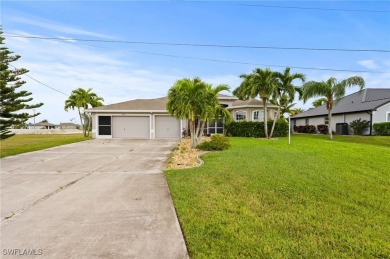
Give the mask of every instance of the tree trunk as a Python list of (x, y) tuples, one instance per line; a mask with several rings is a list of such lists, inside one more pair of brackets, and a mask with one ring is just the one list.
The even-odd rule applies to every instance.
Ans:
[(76, 107), (78, 108), (78, 111), (80, 119), (80, 123), (82, 127), (83, 135), (85, 138), (86, 136), (85, 127), (83, 117), (80, 110), (80, 107)]
[(199, 118), (197, 124), (193, 124), (196, 125), (194, 132), (195, 130), (195, 146), (193, 147), (197, 147), (199, 145), (201, 133), (200, 131), (201, 125), (201, 121)]
[(333, 140), (333, 138), (331, 126), (332, 113), (331, 110), (332, 112), (331, 108), (329, 109), (328, 110), (328, 123), (329, 139), (332, 140)]
[(191, 120), (189, 120), (190, 127), (188, 128), (190, 128), (191, 144), (192, 147), (195, 147), (195, 140), (196, 136), (195, 135), (194, 124), (195, 122)]
[(268, 134), (268, 123), (267, 106), (267, 102), (266, 104), (267, 98), (262, 98), (263, 102), (264, 114), (264, 128), (265, 138), (269, 139)]
[[(89, 115), (89, 120), (88, 131), (91, 129), (92, 129), (92, 115)], [(90, 132), (88, 132), (88, 135), (89, 135)]]
[(198, 131), (197, 142), (196, 146), (198, 146), (200, 144), (202, 137), (206, 121), (202, 121), (199, 132)]
[(280, 111), (280, 106), (278, 106), (277, 114), (273, 121), (273, 123), (271, 131), (269, 138), (272, 138), (274, 129), (275, 127), (276, 122), (279, 117)]

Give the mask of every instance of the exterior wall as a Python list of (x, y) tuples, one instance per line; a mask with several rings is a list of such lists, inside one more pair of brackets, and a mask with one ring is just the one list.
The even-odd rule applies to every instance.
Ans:
[[(332, 118), (331, 125), (331, 129), (334, 131), (336, 131), (336, 124), (339, 123), (345, 123), (346, 121), (346, 115), (342, 114), (338, 114), (340, 115), (333, 115)], [(321, 123), (324, 124), (324, 123), (325, 122)]]
[(388, 117), (388, 115), (386, 114), (390, 113), (390, 103), (384, 105), (383, 106), (378, 108), (376, 111), (373, 111), (373, 124), (376, 123), (382, 122), (386, 122)]
[(305, 118), (299, 118), (295, 119), (291, 119), (292, 129), (295, 125), (297, 126), (306, 125), (305, 122)]
[[(263, 111), (263, 107), (245, 107), (241, 108), (235, 108), (230, 110), (230, 113), (234, 122), (236, 119), (235, 113), (238, 111), (245, 111), (246, 113), (246, 121), (253, 121), (253, 111), (258, 111), (256, 110)], [(271, 107), (270, 106), (267, 110), (268, 119), (275, 119), (274, 114), (277, 110), (277, 108)]]
[[(331, 127), (332, 131), (336, 131), (336, 124), (339, 123), (348, 123), (348, 124), (353, 121), (359, 119), (370, 121), (370, 116), (371, 115), (366, 112), (358, 112), (360, 113), (355, 113), (341, 114), (333, 115), (332, 118)], [(320, 116), (303, 118), (292, 119), (292, 123), (294, 126), (294, 119), (295, 121), (295, 125), (300, 126), (306, 125), (306, 119), (309, 119), (309, 125), (313, 125), (316, 126), (320, 124), (325, 124), (325, 115)], [(350, 129), (350, 133), (351, 135), (351, 131)]]

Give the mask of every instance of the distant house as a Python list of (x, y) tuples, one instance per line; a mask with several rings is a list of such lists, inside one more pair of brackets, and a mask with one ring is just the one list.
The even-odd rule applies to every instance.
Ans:
[[(187, 120), (178, 120), (170, 115), (166, 109), (167, 97), (153, 99), (138, 99), (89, 109), (86, 111), (92, 115), (92, 134), (94, 138), (140, 138), (144, 139), (157, 138), (181, 138), (183, 132), (188, 129)], [(262, 100), (253, 99), (242, 101), (233, 96), (219, 94), (218, 98), (221, 105), (227, 108), (231, 115), (234, 121), (264, 121), (263, 106)], [(206, 122), (204, 134), (223, 133), (224, 127), (224, 120), (219, 119)], [(277, 110), (277, 106), (268, 103), (268, 118), (273, 119)]]
[[(374, 134), (372, 126), (374, 123), (383, 122), (390, 122), (390, 88), (368, 88), (341, 98), (338, 102), (335, 102), (332, 112), (331, 130), (336, 131), (336, 124), (341, 123), (349, 123), (358, 119), (369, 121), (371, 126), (362, 134), (366, 135), (370, 135)], [(326, 108), (326, 103), (325, 105), (310, 109), (304, 112), (291, 117), (292, 125), (296, 126), (307, 125), (312, 125), (316, 126), (322, 124), (328, 124), (328, 112)]]
[(80, 126), (74, 123), (60, 123), (59, 126), (60, 129), (78, 129), (79, 127)]
[(55, 129), (59, 126), (51, 123), (45, 122), (40, 122), (38, 123), (34, 123), (36, 124), (31, 123), (27, 124), (27, 129)]

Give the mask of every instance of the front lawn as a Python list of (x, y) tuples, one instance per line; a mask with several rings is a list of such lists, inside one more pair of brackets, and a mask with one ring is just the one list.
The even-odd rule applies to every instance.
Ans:
[(362, 143), (355, 137), (338, 135), (334, 141), (327, 140), (326, 136), (294, 135), (291, 146), (287, 144), (287, 138), (272, 140), (244, 138), (232, 138), (232, 148), (227, 151), (211, 153), (204, 156), (205, 165), (192, 169), (166, 171), (166, 175), (191, 258), (386, 258), (390, 258), (390, 137), (364, 137)]
[(4, 140), (0, 142), (0, 151), (1, 149), (0, 157), (4, 157), (18, 154), (28, 152), (44, 149), (57, 146), (91, 139), (85, 137), (81, 134), (20, 134)]

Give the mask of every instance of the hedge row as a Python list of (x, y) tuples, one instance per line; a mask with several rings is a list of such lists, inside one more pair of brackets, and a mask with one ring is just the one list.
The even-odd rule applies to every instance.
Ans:
[(294, 126), (294, 132), (303, 133), (315, 133), (316, 131), (316, 127), (313, 125), (304, 125), (300, 126)]
[(385, 122), (381, 123), (375, 123), (374, 122), (373, 127), (376, 133), (378, 133), (380, 135), (386, 136), (390, 136), (390, 122)]
[[(256, 138), (265, 137), (264, 130), (264, 122), (242, 121), (240, 122), (230, 122), (225, 125), (226, 133), (227, 136), (238, 137), (254, 137)], [(284, 137), (288, 135), (288, 123), (284, 119), (280, 119), (276, 121), (275, 128), (273, 133), (273, 137)], [(270, 133), (272, 127), (273, 121), (269, 120), (268, 123), (268, 129)]]
[(294, 132), (303, 133), (310, 133), (308, 134), (316, 133), (317, 131), (322, 134), (327, 134), (328, 132), (328, 125), (322, 124), (318, 125), (317, 124), (317, 128), (313, 125), (305, 125), (299, 126), (295, 125), (294, 128), (293, 126)]

